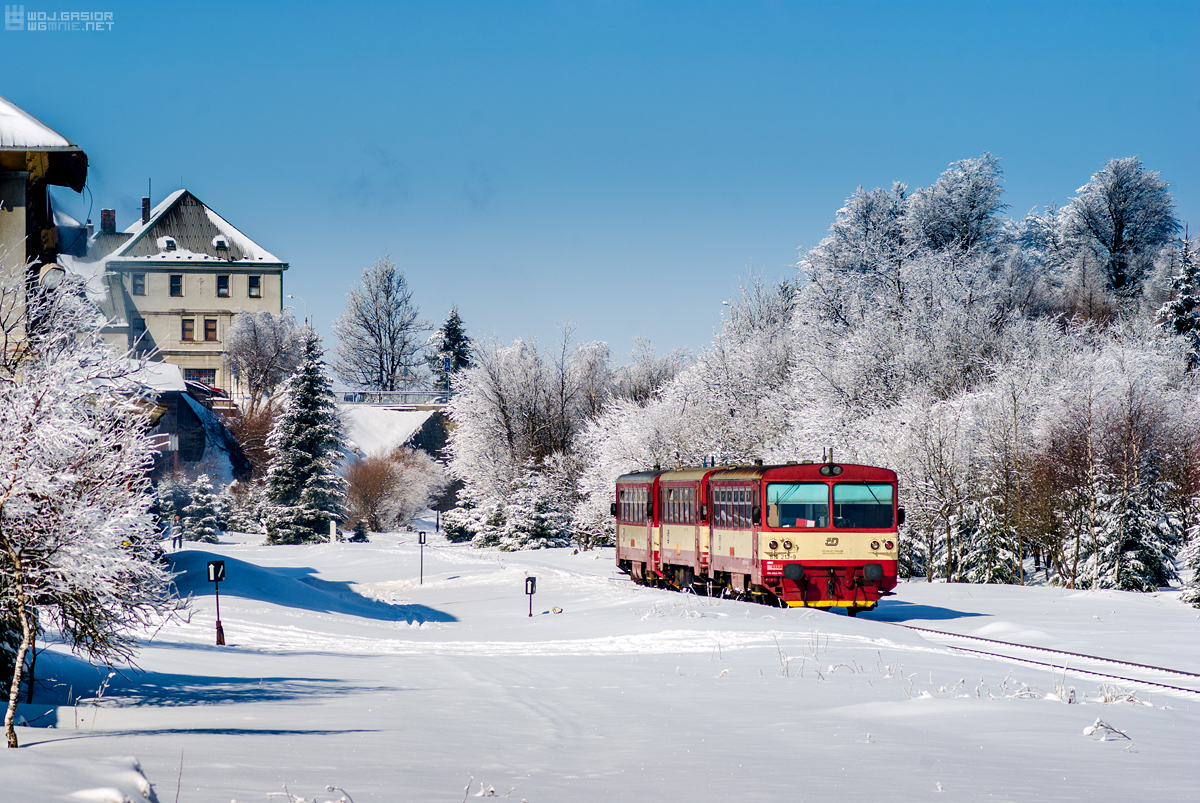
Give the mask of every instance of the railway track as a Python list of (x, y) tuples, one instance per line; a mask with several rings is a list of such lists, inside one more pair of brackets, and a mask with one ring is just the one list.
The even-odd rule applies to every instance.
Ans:
[[(1022, 650), (1062, 657), (1062, 662), (1041, 661), (1001, 652), (959, 646), (951, 643), (943, 645), (959, 651), (1080, 675), (1101, 679), (1106, 682), (1128, 684), (1146, 687), (1157, 691), (1200, 696), (1200, 673), (1191, 672), (1061, 650), (954, 633), (909, 625), (897, 625), (907, 629), (947, 639), (958, 639), (982, 643), (1010, 650)], [(1143, 677), (1132, 677), (1088, 669), (1078, 663), (1107, 666), (1114, 666), (1138, 673)], [(1195, 682), (1197, 687), (1186, 687), (1163, 682), (1151, 678), (1164, 676), (1185, 678)], [(1079, 662), (1072, 666), (1072, 661)]]

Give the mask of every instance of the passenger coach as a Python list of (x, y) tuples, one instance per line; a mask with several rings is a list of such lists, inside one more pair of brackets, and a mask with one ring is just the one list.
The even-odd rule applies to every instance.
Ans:
[(806, 462), (797, 464), (702, 468), (632, 473), (618, 477), (612, 513), (617, 517), (617, 565), (641, 584), (688, 589), (701, 594), (733, 594), (789, 606), (844, 607), (850, 615), (872, 608), (897, 585), (898, 525), (904, 522), (904, 509), (897, 506), (896, 473), (872, 466)]

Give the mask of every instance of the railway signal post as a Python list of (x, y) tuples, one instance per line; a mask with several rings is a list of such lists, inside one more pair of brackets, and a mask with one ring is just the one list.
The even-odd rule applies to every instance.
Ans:
[(532, 618), (532, 606), (533, 596), (536, 592), (536, 577), (531, 576), (526, 578), (525, 585), (525, 593), (529, 599), (529, 617)]
[(215, 594), (216, 598), (216, 645), (223, 646), (226, 644), (222, 624), (220, 619), (219, 598), (219, 582), (225, 579), (225, 561), (211, 561), (207, 563), (208, 576), (208, 580), (214, 583)]
[(419, 580), (419, 585), (423, 585), (423, 553), (427, 538), (427, 533), (421, 530), (418, 534), (418, 542), (420, 547)]

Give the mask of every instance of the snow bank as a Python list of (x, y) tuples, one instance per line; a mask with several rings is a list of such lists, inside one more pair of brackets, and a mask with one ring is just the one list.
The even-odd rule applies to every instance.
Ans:
[[(80, 789), (120, 788), (108, 755), (136, 754), (162, 801), (173, 800), (183, 751), (182, 801), (261, 801), (282, 790), (322, 801), (339, 797), (325, 787), (343, 787), (356, 802), (462, 800), (466, 784), (533, 803), (635, 800), (834, 800), (863, 795), (900, 800), (1007, 800), (1092, 801), (1151, 797), (1157, 802), (1194, 800), (1193, 734), (1200, 730), (1198, 698), (1130, 687), (1119, 693), (1071, 669), (1035, 667), (963, 652), (898, 624), (995, 637), (1188, 670), (1200, 665), (1200, 619), (1172, 593), (1077, 592), (1058, 588), (905, 583), (875, 611), (857, 617), (691, 596), (634, 586), (614, 570), (612, 549), (576, 554), (568, 549), (506, 554), (451, 545), (434, 535), (422, 553), (414, 532), (372, 535), (370, 542), (263, 547), (250, 538), (171, 554), (180, 590), (195, 595), (192, 617), (147, 634), (139, 671), (115, 676), (99, 703), (94, 679), (77, 706), (63, 704), (69, 693), (78, 696), (88, 669), (53, 645), (39, 656), (38, 703), (58, 705), (55, 728), (22, 727), (19, 756), (74, 763), (81, 775), (60, 787), (46, 764), (7, 764), (3, 800), (50, 801)], [(219, 608), (228, 646), (214, 647), (216, 601), (203, 569), (213, 558), (227, 561)], [(531, 617), (524, 579), (538, 577)], [(1106, 737), (1096, 720), (1129, 738)]]
[(387, 453), (397, 446), (402, 445), (420, 429), (434, 412), (427, 410), (412, 410), (389, 407), (358, 405), (339, 405), (339, 411), (353, 449), (362, 455), (374, 455)]

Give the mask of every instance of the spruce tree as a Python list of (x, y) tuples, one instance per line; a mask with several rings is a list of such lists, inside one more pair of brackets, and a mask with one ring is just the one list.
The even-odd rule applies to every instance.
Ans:
[(1189, 344), (1188, 365), (1189, 370), (1195, 369), (1200, 363), (1200, 259), (1197, 254), (1196, 241), (1186, 234), (1177, 252), (1176, 272), (1172, 280), (1173, 298), (1161, 307), (1158, 313), (1162, 329), (1171, 335), (1184, 337)]
[(290, 544), (327, 540), (330, 519), (342, 519), (345, 499), (345, 482), (338, 471), (344, 435), (330, 383), (324, 369), (320, 339), (310, 327), (303, 334), (304, 360), (285, 385), (283, 410), (266, 443), (273, 454), (267, 472), (267, 506), (266, 515), (267, 543)]
[(1100, 523), (1094, 541), (1095, 545), (1082, 576), (1090, 579), (1091, 587), (1149, 592), (1165, 586), (1176, 577), (1173, 555), (1182, 537), (1183, 529), (1178, 515), (1169, 510), (1166, 501), (1170, 484), (1159, 480), (1152, 456), (1139, 471), (1140, 481), (1128, 488), (1123, 488), (1120, 483), (1114, 483), (1111, 491), (1099, 495)]
[(207, 474), (200, 474), (192, 484), (190, 490), (191, 501), (183, 510), (181, 520), (185, 540), (211, 543), (217, 543), (219, 530), (217, 511), (217, 498), (210, 479)]
[(438, 389), (445, 389), (447, 379), (446, 360), (449, 360), (449, 375), (453, 375), (464, 369), (471, 367), (471, 353), (473, 346), (472, 340), (466, 333), (465, 327), (456, 306), (450, 312), (448, 317), (432, 339), (432, 348), (427, 358), (430, 370)]
[(963, 535), (961, 561), (962, 571), (968, 582), (985, 584), (990, 583), (1010, 584), (1019, 582), (1022, 570), (1016, 548), (1017, 532), (1006, 520), (1003, 510), (1003, 498), (993, 491), (980, 502), (973, 505), (976, 509), (969, 532)]
[(515, 484), (513, 490), (504, 503), (504, 522), (498, 533), (497, 546), (503, 551), (511, 551), (569, 546), (568, 519), (559, 507), (544, 477), (530, 468), (526, 468)]

